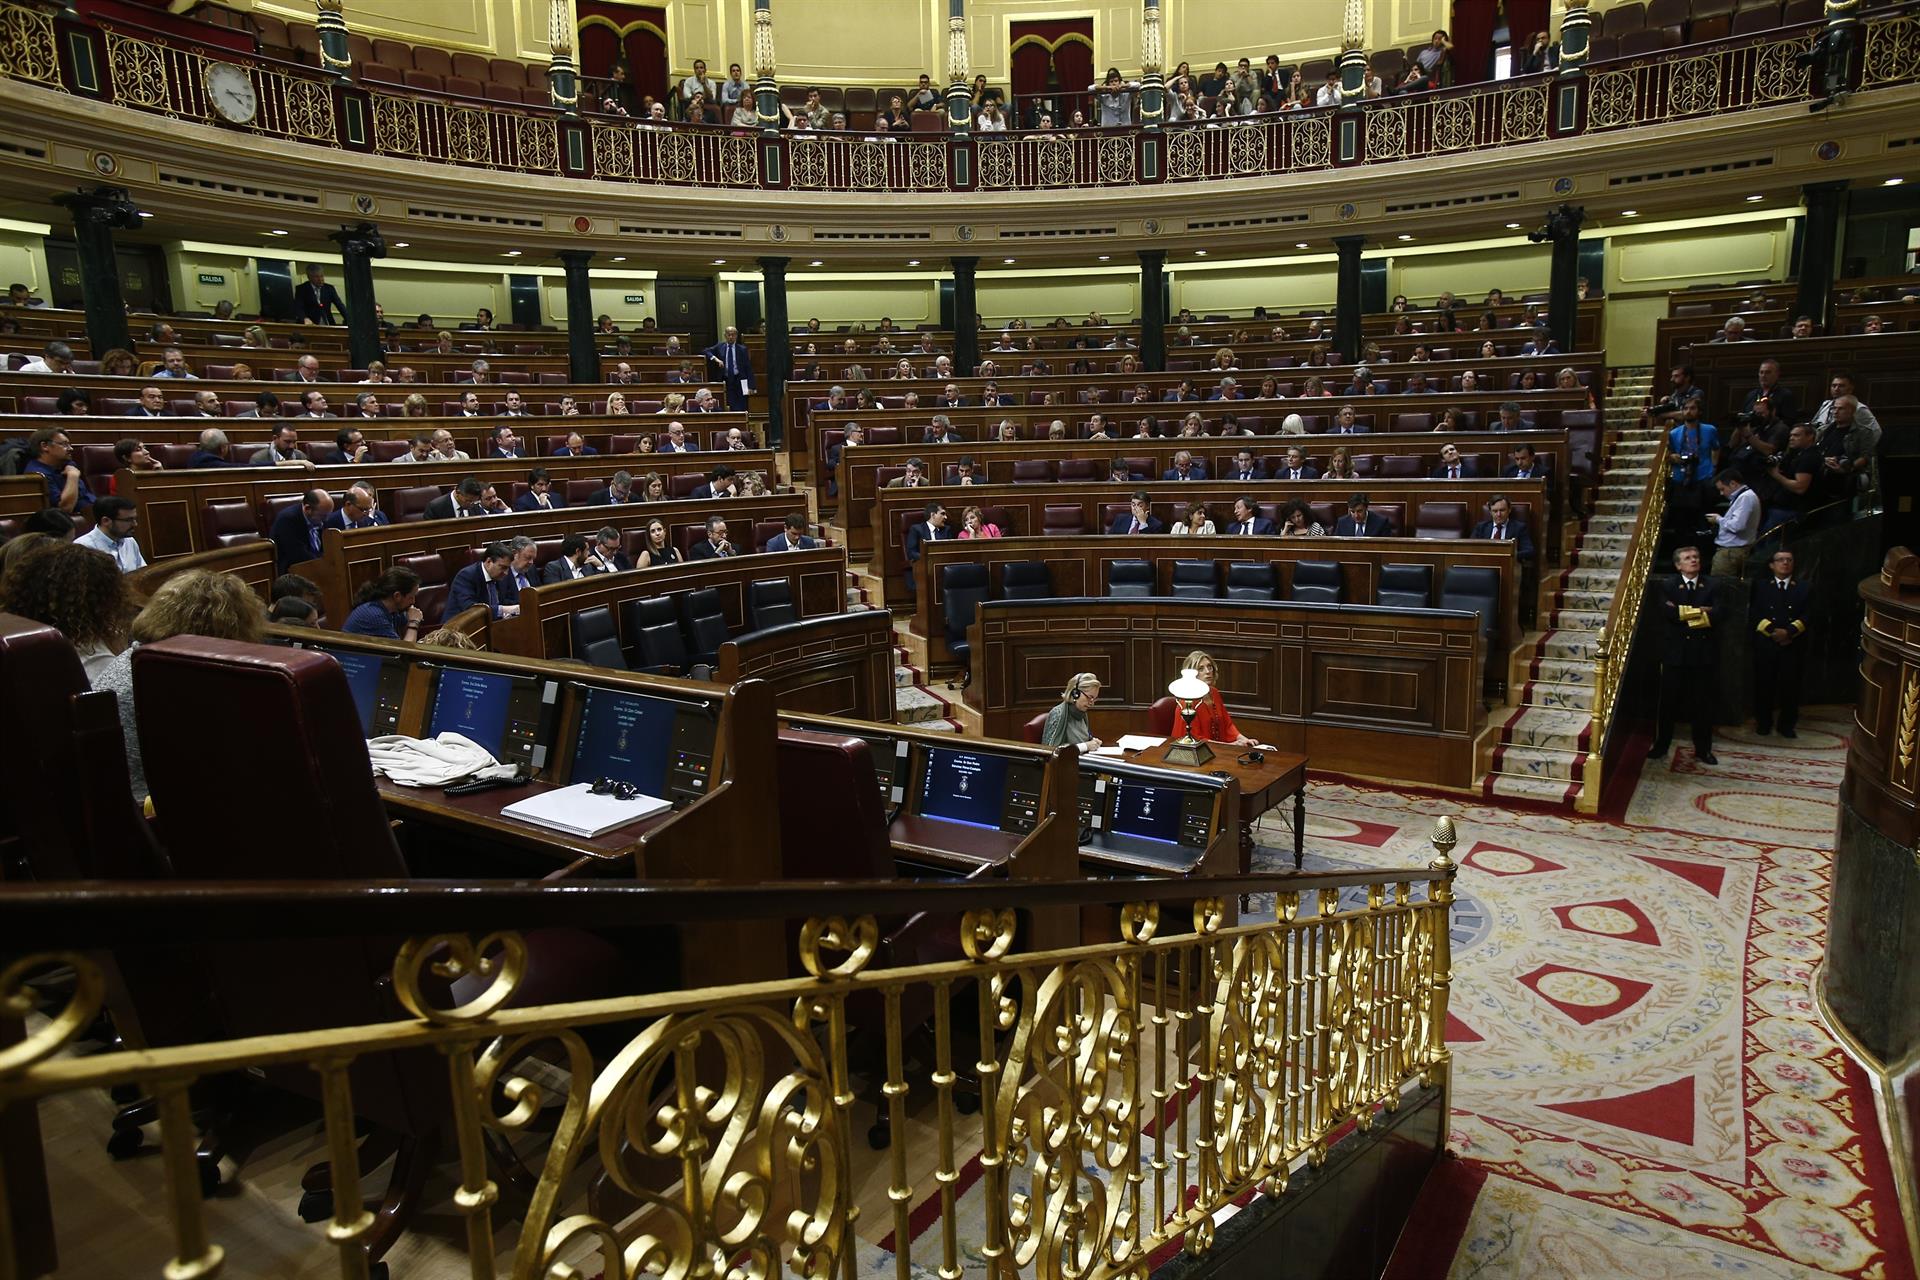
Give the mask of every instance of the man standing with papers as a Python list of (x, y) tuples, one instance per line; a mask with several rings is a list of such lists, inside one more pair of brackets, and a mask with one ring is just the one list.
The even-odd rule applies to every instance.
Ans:
[(748, 349), (741, 341), (738, 329), (728, 325), (722, 341), (702, 351), (710, 369), (722, 378), (727, 406), (732, 411), (745, 411), (748, 406), (748, 396), (754, 387)]

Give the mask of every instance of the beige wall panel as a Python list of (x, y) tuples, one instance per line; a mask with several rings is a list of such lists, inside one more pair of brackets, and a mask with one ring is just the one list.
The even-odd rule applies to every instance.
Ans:
[(426, 312), (443, 328), (454, 329), (460, 321), (471, 319), (478, 308), (488, 307), (500, 321), (511, 318), (507, 279), (498, 272), (441, 270), (382, 270), (377, 264), (374, 269), (375, 294), (388, 316), (398, 323)]
[[(1370, 47), (1404, 48), (1429, 42), (1435, 29), (1450, 29), (1450, 4), (1445, 0), (1394, 0), (1390, 5), (1369, 5)], [(1376, 16), (1372, 11), (1377, 9), (1385, 11)]]
[(1183, 306), (1203, 315), (1208, 312), (1247, 315), (1258, 305), (1274, 310), (1319, 306), (1331, 307), (1337, 291), (1336, 268), (1333, 262), (1270, 266), (1243, 270), (1178, 272), (1173, 275), (1170, 301), (1175, 315)]
[(924, 323), (937, 323), (939, 316), (938, 288), (935, 281), (916, 279), (889, 280), (881, 276), (868, 280), (810, 280), (790, 277), (788, 285), (789, 320), (796, 326), (803, 325), (808, 318), (816, 316), (829, 331), (837, 324), (871, 323), (888, 316), (898, 328), (909, 329)]
[(1529, 245), (1522, 247), (1489, 249), (1421, 256), (1395, 257), (1388, 266), (1388, 294), (1404, 293), (1413, 301), (1430, 301), (1448, 289), (1470, 305), (1479, 302), (1490, 288), (1499, 287), (1510, 296), (1525, 292), (1543, 291), (1548, 287), (1551, 267), (1551, 247)]
[[(253, 259), (247, 255), (217, 253), (168, 245), (165, 250), (174, 304), (178, 310), (211, 312), (220, 300), (231, 300), (239, 313), (257, 313), (259, 309), (259, 289)], [(220, 283), (204, 283), (199, 277), (204, 274), (224, 277)], [(331, 270), (330, 279), (344, 289), (338, 270)]]
[[(594, 316), (608, 314), (622, 330), (638, 328), (643, 319), (654, 314), (654, 281), (650, 278), (626, 280), (596, 279), (591, 288)], [(562, 327), (568, 322), (564, 275), (542, 277), (540, 289), (543, 321)], [(634, 303), (626, 300), (635, 296), (643, 298), (644, 302)]]
[(1015, 318), (1024, 318), (1036, 326), (1061, 316), (1073, 322), (1084, 319), (1089, 311), (1099, 310), (1109, 322), (1131, 322), (1138, 314), (1138, 277), (1133, 275), (1086, 276), (1069, 279), (1050, 273), (1041, 276), (981, 278), (977, 290), (977, 307), (990, 329)]
[(15, 282), (27, 284), (34, 295), (50, 303), (52, 286), (47, 267), (42, 236), (24, 231), (0, 230), (0, 290)]
[[(1341, 0), (1190, 0), (1165, 6), (1165, 48), (1169, 69), (1185, 58), (1197, 74), (1223, 60), (1231, 66), (1244, 55), (1259, 67), (1268, 52), (1277, 53), (1285, 64), (1338, 53), (1345, 7)], [(1368, 0), (1368, 11), (1386, 7), (1377, 0)]]
[(1679, 288), (1705, 282), (1732, 283), (1739, 279), (1780, 276), (1791, 241), (1791, 222), (1696, 228), (1668, 233), (1617, 237), (1611, 243), (1608, 264), (1610, 287), (1626, 291)]
[[(782, 82), (868, 85), (913, 84), (921, 73), (931, 74), (937, 84), (944, 85), (945, 14), (943, 5), (937, 15), (928, 0), (808, 0), (804, 3), (773, 6), (778, 77)], [(727, 0), (730, 5), (746, 0)]]

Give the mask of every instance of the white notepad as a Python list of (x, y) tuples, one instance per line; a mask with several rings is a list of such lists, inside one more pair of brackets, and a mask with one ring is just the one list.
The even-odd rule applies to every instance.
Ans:
[(1159, 737), (1129, 734), (1121, 736), (1116, 745), (1127, 751), (1137, 751), (1144, 750), (1161, 745), (1168, 740), (1164, 737)]
[(610, 830), (650, 817), (670, 807), (670, 801), (642, 794), (626, 800), (612, 795), (594, 795), (590, 783), (581, 783), (538, 794), (502, 807), (502, 815), (586, 838), (596, 837)]

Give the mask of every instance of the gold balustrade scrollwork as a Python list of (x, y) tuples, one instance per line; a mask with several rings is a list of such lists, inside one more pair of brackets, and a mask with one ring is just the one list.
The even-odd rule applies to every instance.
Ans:
[[(353, 1083), (379, 1055), (437, 1051), (447, 1071), (457, 1178), (452, 1198), (473, 1277), (492, 1277), (504, 1248), (515, 1280), (564, 1275), (770, 1277), (783, 1272), (824, 1280), (854, 1277), (889, 1226), (895, 1272), (960, 1276), (965, 1259), (983, 1260), (988, 1274), (1090, 1280), (1137, 1274), (1161, 1248), (1210, 1249), (1214, 1214), (1244, 1194), (1285, 1195), (1296, 1163), (1325, 1159), (1335, 1134), (1446, 1074), (1451, 826), (1428, 869), (1323, 877), (1304, 893), (1275, 877), (1273, 917), (1239, 920), (1233, 897), (1205, 896), (1180, 909), (1192, 931), (1163, 932), (1167, 902), (1115, 900), (1117, 939), (1050, 950), (1020, 951), (1021, 916), (1006, 907), (975, 907), (960, 916), (956, 959), (880, 969), (876, 916), (851, 910), (801, 921), (796, 954), (804, 976), (550, 1005), (521, 1003), (529, 948), (518, 932), (438, 932), (404, 942), (392, 967), (393, 990), (411, 1020), (82, 1056), (64, 1052), (102, 1006), (104, 979), (83, 953), (30, 955), (0, 971), (0, 1012), (23, 1017), (45, 999), (26, 980), (54, 964), (75, 973), (74, 993), (22, 1042), (0, 1051), (0, 1109), (120, 1081), (139, 1085), (159, 1106), (165, 1193), (157, 1170), (148, 1185), (173, 1230), (171, 1274), (205, 1274), (224, 1260), (197, 1195), (190, 1088), (202, 1078), (261, 1066), (313, 1073), (333, 1177), (333, 1217), (315, 1241), (339, 1253), (341, 1274), (363, 1274), (373, 1220), (360, 1191)], [(517, 1224), (494, 1212), (513, 1159), (537, 1170)], [(861, 1231), (862, 1186), (884, 1219)], [(886, 1124), (856, 1141), (871, 1102)], [(961, 1085), (963, 1062), (978, 1085), (978, 1111)], [(979, 1181), (963, 1184), (958, 1170), (977, 1158)]]
[(1594, 654), (1593, 735), (1596, 756), (1602, 755), (1643, 601), (1666, 505), (1667, 447), (1663, 438), (1653, 458), (1643, 493), (1636, 529)]
[(1808, 91), (1811, 73), (1810, 67), (1799, 65), (1796, 60), (1812, 48), (1814, 38), (1807, 36), (1797, 39), (1770, 42), (1759, 49), (1755, 63), (1754, 86), (1756, 96), (1765, 101), (1791, 100), (1805, 96)]
[(825, 144), (819, 139), (810, 137), (796, 138), (790, 145), (788, 150), (790, 181), (795, 188), (812, 190), (825, 187), (827, 179)]
[(1205, 177), (1205, 150), (1201, 132), (1195, 127), (1172, 129), (1166, 135), (1166, 167), (1168, 180), (1187, 180)]
[(755, 141), (750, 137), (728, 134), (718, 138), (719, 154), (719, 181), (724, 185), (740, 187), (758, 185), (759, 169)]
[(53, 21), (50, 13), (15, 4), (0, 5), (0, 76), (50, 85), (62, 89)]
[(449, 109), (445, 115), (446, 145), (448, 157), (471, 165), (490, 165), (494, 163), (491, 129), (488, 114), (481, 110), (457, 106)]
[(516, 168), (525, 171), (549, 172), (559, 170), (558, 132), (555, 120), (531, 116), (513, 116)]
[(422, 134), (418, 103), (414, 100), (386, 94), (374, 94), (373, 98), (374, 148), (378, 153), (414, 157), (422, 156)]
[(910, 144), (910, 169), (912, 186), (918, 190), (940, 190), (946, 187), (947, 153), (945, 144), (937, 142), (914, 142)]
[(1683, 59), (1670, 67), (1665, 112), (1667, 118), (1696, 115), (1715, 110), (1719, 105), (1721, 81), (1721, 67), (1719, 58), (1713, 55)]
[(1099, 181), (1104, 185), (1128, 185), (1134, 183), (1136, 178), (1134, 139), (1128, 136), (1116, 135), (1102, 138), (1098, 151)]
[(1908, 82), (1920, 77), (1920, 16), (1908, 15), (1875, 18), (1867, 22), (1861, 84), (1863, 88)]
[(1407, 110), (1403, 108), (1377, 108), (1366, 112), (1366, 155), (1368, 160), (1403, 159), (1407, 153)]
[(1435, 104), (1431, 113), (1430, 136), (1432, 150), (1447, 151), (1466, 149), (1474, 145), (1476, 140), (1476, 104), (1482, 100), (1482, 95), (1446, 97)]
[(1332, 163), (1331, 121), (1323, 115), (1315, 114), (1293, 121), (1293, 147), (1292, 154), (1295, 168), (1311, 168), (1326, 167)]
[(1546, 89), (1536, 86), (1524, 86), (1506, 91), (1501, 97), (1501, 141), (1508, 144), (1543, 139), (1546, 135), (1547, 107)]
[(870, 140), (864, 140), (848, 143), (840, 139), (830, 139), (828, 145), (830, 150), (839, 149), (844, 153), (845, 170), (851, 187), (867, 190), (881, 190), (887, 187), (887, 158), (882, 143)]
[(1587, 127), (1591, 132), (1632, 124), (1636, 117), (1637, 90), (1633, 74), (1625, 70), (1609, 70), (1590, 74), (1588, 80), (1588, 106)]
[(109, 74), (116, 100), (125, 105), (166, 112), (171, 110), (171, 104), (166, 63), (159, 46), (110, 30), (106, 34)]
[(284, 104), (284, 123), (286, 133), (294, 137), (333, 144), (337, 141), (332, 89), (328, 86), (312, 80), (284, 76), (277, 72), (256, 70), (256, 75), (270, 77), (277, 82)]

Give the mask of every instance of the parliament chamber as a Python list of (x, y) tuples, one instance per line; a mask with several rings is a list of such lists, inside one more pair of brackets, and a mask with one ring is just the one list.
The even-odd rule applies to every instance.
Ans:
[(1920, 1264), (1920, 174), (1920, 6), (1890, 0), (0, 0), (0, 832), (0, 1276), (1057, 1277), (1911, 1277)]

